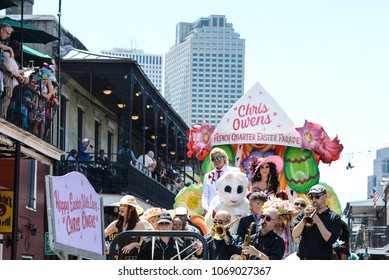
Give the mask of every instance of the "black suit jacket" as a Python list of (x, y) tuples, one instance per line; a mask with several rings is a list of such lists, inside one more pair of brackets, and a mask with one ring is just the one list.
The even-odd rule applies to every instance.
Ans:
[[(256, 222), (252, 214), (251, 215), (244, 217), (243, 217), (240, 219), (238, 227), (237, 232), (236, 234), (240, 236), (244, 242), (245, 236), (252, 222)], [(257, 231), (256, 227), (255, 225), (252, 229), (251, 235), (255, 234)]]

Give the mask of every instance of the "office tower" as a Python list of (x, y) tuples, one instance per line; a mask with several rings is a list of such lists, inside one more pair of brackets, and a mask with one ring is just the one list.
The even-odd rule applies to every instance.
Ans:
[(386, 187), (389, 182), (389, 143), (385, 143), (380, 149), (376, 151), (376, 159), (374, 159), (373, 175), (368, 176), (368, 180), (367, 197), (369, 198), (373, 196), (376, 191), (382, 194)]
[(245, 40), (240, 38), (240, 34), (234, 31), (233, 25), (229, 23), (224, 15), (212, 15), (205, 18), (201, 18), (192, 23), (181, 22), (176, 25), (176, 39), (175, 44), (165, 55), (165, 80), (164, 95), (166, 99), (189, 126), (205, 122), (215, 128), (224, 115), (244, 92)]
[(111, 50), (105, 50), (101, 51), (102, 54), (120, 57), (126, 58), (130, 58), (137, 61), (140, 66), (149, 79), (159, 92), (162, 93), (162, 69), (163, 59), (162, 55), (146, 54), (143, 50), (137, 49), (118, 48), (114, 48)]

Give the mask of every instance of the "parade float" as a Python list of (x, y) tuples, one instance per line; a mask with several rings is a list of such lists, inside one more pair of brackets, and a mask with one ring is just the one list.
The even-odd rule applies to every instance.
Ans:
[[(197, 185), (193, 185), (181, 190), (176, 197), (175, 207), (180, 206), (186, 207), (192, 214), (203, 215), (201, 200), (202, 182), (205, 174), (214, 168), (208, 155), (212, 148), (217, 147), (221, 148), (228, 154), (229, 165), (239, 167), (243, 173), (248, 174), (249, 162), (251, 157), (260, 157), (264, 158), (274, 155), (280, 156), (284, 162), (283, 170), (279, 174), (280, 189), (287, 193), (289, 201), (293, 202), (295, 198), (302, 197), (308, 202), (307, 193), (312, 186), (319, 184), (325, 186), (329, 195), (327, 203), (330, 208), (342, 216), (341, 206), (334, 188), (320, 181), (320, 164), (328, 164), (339, 159), (343, 146), (336, 136), (332, 140), (321, 125), (307, 120), (300, 126), (296, 126), (284, 111), (265, 89), (258, 82), (240, 98), (228, 111), (215, 129), (205, 123), (193, 126), (187, 133), (189, 139), (187, 157), (195, 157), (203, 162), (201, 170), (200, 180)], [(248, 191), (252, 188), (249, 183)]]

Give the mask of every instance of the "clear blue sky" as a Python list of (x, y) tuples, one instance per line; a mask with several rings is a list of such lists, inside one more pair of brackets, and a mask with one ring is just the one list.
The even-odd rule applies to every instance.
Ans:
[[(337, 135), (344, 147), (342, 158), (328, 166), (320, 163), (321, 180), (334, 188), (344, 208), (346, 202), (366, 198), (367, 176), (371, 175), (376, 150), (389, 140), (389, 128), (387, 124), (387, 114), (389, 101), (389, 0), (316, 0), (264, 0), (227, 0), (167, 1), (153, 0), (131, 1), (111, 1), (109, 5), (90, 0), (63, 0), (61, 22), (64, 27), (84, 43), (89, 50), (94, 51), (116, 47), (139, 47), (149, 53), (165, 54), (175, 42), (175, 27), (178, 22), (190, 22), (214, 14), (223, 14), (246, 42), (245, 92), (258, 80), (286, 112), (298, 128), (302, 126), (305, 119), (322, 125), (332, 139)], [(58, 1), (35, 0), (34, 14), (58, 14)], [(355, 168), (350, 171), (345, 168), (350, 159)]]

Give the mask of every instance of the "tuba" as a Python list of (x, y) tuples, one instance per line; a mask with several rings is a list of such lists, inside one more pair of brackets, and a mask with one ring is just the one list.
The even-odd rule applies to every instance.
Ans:
[(315, 207), (314, 211), (312, 213), (308, 214), (303, 217), (303, 222), (306, 227), (312, 227), (313, 225), (313, 217), (316, 213), (317, 211), (317, 207)]
[(238, 217), (226, 225), (214, 225), (211, 229), (211, 233), (212, 237), (216, 240), (223, 240), (226, 234), (227, 230), (228, 229), (236, 222), (241, 218), (239, 217)]

